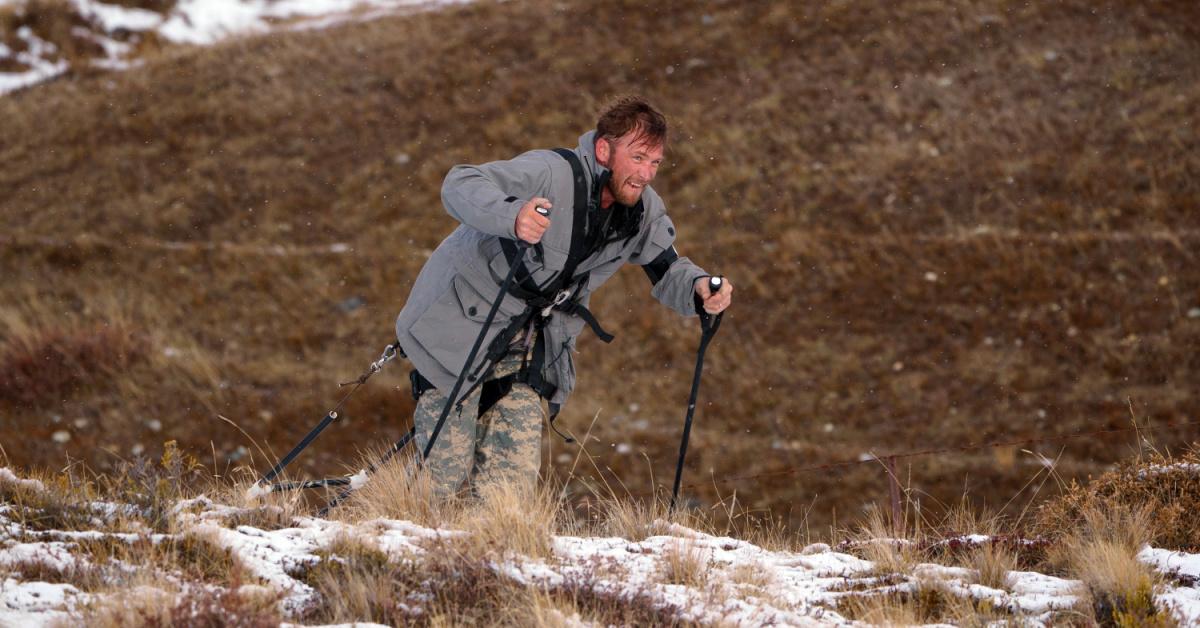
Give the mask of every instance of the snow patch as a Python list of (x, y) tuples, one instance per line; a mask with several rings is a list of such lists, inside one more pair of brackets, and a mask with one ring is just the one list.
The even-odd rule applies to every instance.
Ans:
[(0, 482), (5, 482), (13, 484), (20, 488), (25, 488), (40, 492), (45, 490), (43, 483), (37, 480), (25, 479), (19, 477), (7, 467), (0, 467)]

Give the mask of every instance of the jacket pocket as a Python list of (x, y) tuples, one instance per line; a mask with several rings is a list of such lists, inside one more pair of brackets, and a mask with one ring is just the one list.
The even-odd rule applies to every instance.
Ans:
[[(451, 283), (436, 300), (412, 325), (409, 332), (431, 357), (435, 359), (450, 373), (458, 374), (463, 370), (470, 348), (480, 333), (489, 311), (494, 297), (485, 298), (462, 275), (456, 275)], [(511, 317), (519, 314), (521, 310), (510, 311), (503, 305), (485, 334), (483, 348), (487, 346), (508, 324)], [(484, 360), (484, 351), (480, 351), (473, 368)]]

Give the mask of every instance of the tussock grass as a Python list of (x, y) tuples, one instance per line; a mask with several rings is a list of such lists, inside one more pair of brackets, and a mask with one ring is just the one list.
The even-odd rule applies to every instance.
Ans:
[[(460, 505), (454, 499), (440, 500), (435, 498), (429, 476), (418, 471), (415, 459), (402, 454), (375, 470), (367, 484), (354, 492), (350, 500), (330, 514), (335, 517), (349, 521), (359, 521), (380, 518), (405, 519), (426, 526), (437, 525), (450, 519)], [(379, 458), (372, 453), (362, 455), (364, 465)]]
[(1010, 574), (1018, 566), (1018, 559), (1015, 553), (1001, 544), (988, 542), (983, 544), (972, 552), (969, 562), (969, 566), (978, 572), (978, 584), (996, 589), (1009, 590)]
[(69, 584), (84, 592), (100, 591), (107, 588), (110, 582), (110, 578), (103, 569), (93, 565), (77, 562), (69, 566), (62, 567), (49, 564), (43, 561), (34, 561), (9, 562), (2, 569), (8, 576), (20, 581), (37, 581), (51, 583)]
[(921, 578), (913, 581), (911, 588), (875, 593), (870, 592), (843, 597), (838, 604), (838, 610), (848, 617), (871, 625), (892, 626), (908, 626), (935, 623), (951, 624), (956, 626), (979, 627), (1011, 624), (1013, 617), (1003, 610), (992, 607), (989, 603), (958, 596), (937, 580)]
[(877, 509), (873, 509), (868, 513), (849, 543), (848, 547), (863, 558), (876, 564), (877, 571), (882, 574), (908, 574), (924, 557), (921, 546), (912, 530), (904, 523), (897, 529), (890, 520), (890, 516)]
[(596, 531), (601, 534), (620, 537), (635, 541), (639, 541), (651, 536), (669, 534), (669, 523), (675, 523), (699, 529), (707, 529), (706, 523), (694, 512), (680, 507), (674, 513), (669, 512), (668, 503), (665, 498), (652, 498), (647, 500), (627, 499), (611, 496), (599, 500), (598, 510), (599, 518)]
[(476, 545), (476, 551), (496, 549), (501, 553), (508, 551), (536, 558), (549, 558), (552, 554), (552, 537), (557, 531), (556, 522), (560, 509), (557, 492), (551, 487), (533, 488), (518, 483), (484, 487), (477, 502), (469, 504), (461, 510), (453, 526), (468, 532), (468, 538)]
[(5, 482), (0, 478), (0, 502), (11, 504), (14, 508), (7, 516), (24, 527), (33, 530), (65, 529), (69, 530), (86, 529), (96, 524), (94, 511), (84, 502), (80, 504), (74, 496), (53, 490), (35, 490)]
[(1154, 538), (1152, 507), (1145, 505), (1137, 509), (1122, 503), (1112, 503), (1101, 506), (1097, 504), (1080, 511), (1078, 526), (1067, 532), (1051, 550), (1047, 560), (1082, 582), (1086, 592), (1087, 606), (1093, 619), (1101, 625), (1174, 625), (1169, 613), (1154, 604), (1153, 587), (1162, 580), (1152, 569), (1137, 560), (1136, 554)]
[(900, 591), (877, 594), (854, 595), (842, 599), (837, 608), (848, 617), (871, 625), (894, 626), (908, 626), (939, 621), (947, 617), (947, 611), (955, 605), (955, 597), (947, 592), (945, 588), (933, 581), (917, 580), (913, 591)]
[(707, 585), (711, 570), (706, 553), (701, 549), (684, 541), (674, 545), (663, 552), (659, 570), (659, 577), (663, 583), (678, 584), (701, 589)]

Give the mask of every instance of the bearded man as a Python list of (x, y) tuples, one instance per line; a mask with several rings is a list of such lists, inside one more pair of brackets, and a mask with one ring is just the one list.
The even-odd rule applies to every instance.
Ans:
[[(442, 200), (447, 212), (461, 224), (440, 244), (422, 269), (397, 320), (397, 339), (414, 367), (413, 388), (418, 400), (414, 416), (418, 451), (424, 451), (458, 378), (464, 382), (424, 463), (438, 496), (452, 495), (466, 484), (475, 491), (500, 481), (536, 485), (540, 463), (539, 448), (543, 418), (541, 399), (548, 401), (551, 422), (575, 385), (574, 346), (585, 324), (606, 341), (612, 340), (587, 308), (591, 294), (627, 262), (643, 266), (657, 300), (684, 316), (720, 313), (730, 306), (733, 286), (727, 279), (716, 293), (709, 289), (708, 273), (675, 251), (676, 230), (659, 195), (649, 186), (662, 163), (668, 140), (667, 118), (641, 97), (618, 98), (601, 112), (595, 130), (583, 134), (576, 149), (534, 150), (505, 161), (455, 166), (443, 181)], [(466, 364), (473, 344), (481, 333), (488, 352)], [(486, 316), (499, 296), (497, 316), (485, 330)], [(500, 289), (511, 269), (515, 272), (509, 289), (501, 296)]]

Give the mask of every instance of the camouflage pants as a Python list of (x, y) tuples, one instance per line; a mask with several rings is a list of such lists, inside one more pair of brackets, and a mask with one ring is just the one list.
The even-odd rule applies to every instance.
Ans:
[[(514, 382), (512, 389), (483, 415), (477, 418), (480, 399), (480, 387), (476, 388), (461, 404), (461, 412), (452, 407), (424, 466), (430, 474), (435, 496), (446, 497), (455, 494), (466, 479), (475, 492), (487, 485), (499, 483), (527, 483), (530, 488), (536, 484), (540, 465), (539, 449), (543, 416), (540, 396), (525, 383)], [(418, 452), (423, 452), (447, 400), (446, 392), (431, 388), (423, 393), (417, 404), (414, 415)], [(517, 372), (522, 364), (522, 352), (506, 355), (495, 367), (490, 379), (498, 379)]]

